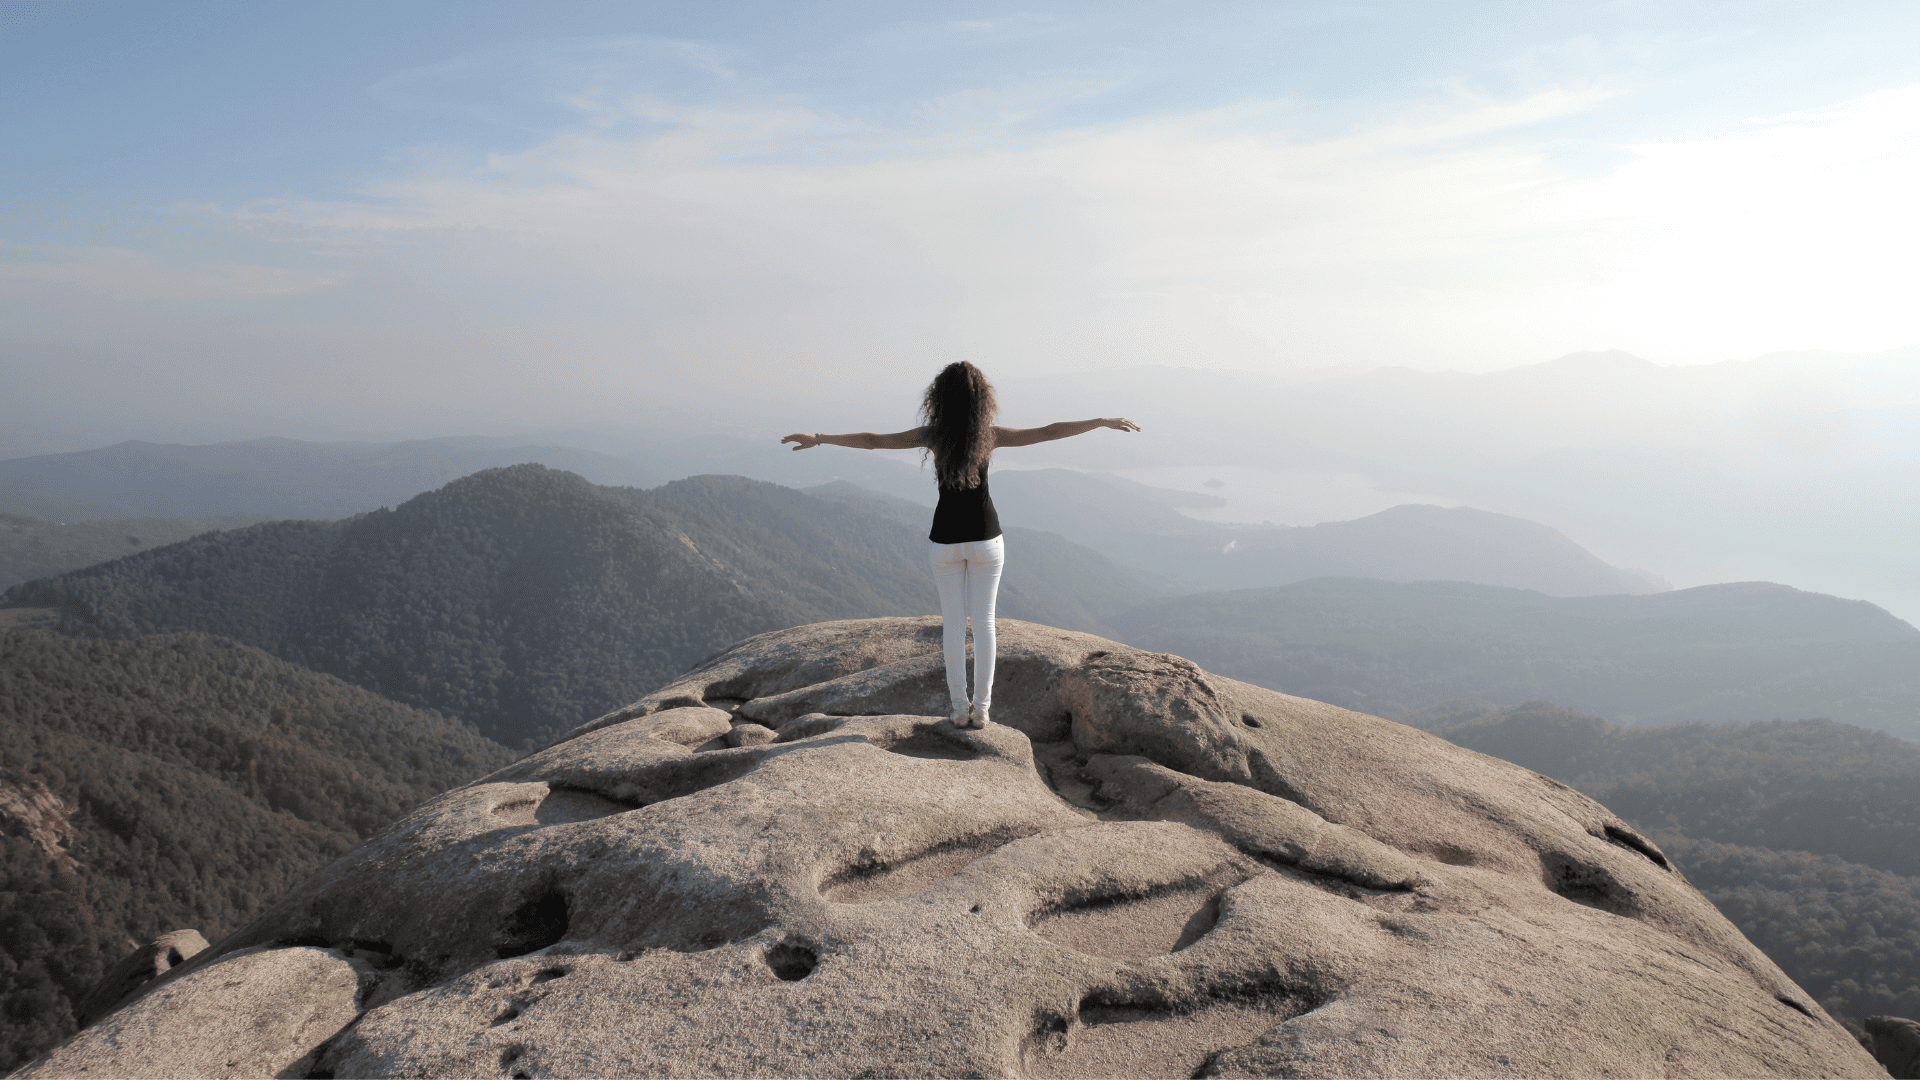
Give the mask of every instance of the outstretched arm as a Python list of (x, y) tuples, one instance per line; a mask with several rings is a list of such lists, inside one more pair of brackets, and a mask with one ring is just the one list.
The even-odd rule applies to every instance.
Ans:
[(1027, 446), (1066, 438), (1104, 427), (1122, 431), (1140, 431), (1139, 426), (1131, 421), (1123, 418), (1101, 418), (1079, 421), (1059, 422), (1041, 427), (1022, 429), (995, 427), (996, 446), (1001, 447)]
[(793, 442), (796, 451), (810, 448), (822, 444), (828, 444), (860, 449), (909, 449), (925, 445), (925, 427), (894, 433), (878, 433), (866, 432), (842, 434), (810, 434), (798, 433), (787, 436), (780, 440), (782, 444)]

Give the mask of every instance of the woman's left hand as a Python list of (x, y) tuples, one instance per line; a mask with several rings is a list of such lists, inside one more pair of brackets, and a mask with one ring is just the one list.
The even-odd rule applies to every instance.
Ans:
[(797, 443), (793, 449), (796, 451), (811, 448), (820, 444), (819, 438), (812, 434), (796, 433), (785, 437), (780, 441), (783, 445), (789, 442)]

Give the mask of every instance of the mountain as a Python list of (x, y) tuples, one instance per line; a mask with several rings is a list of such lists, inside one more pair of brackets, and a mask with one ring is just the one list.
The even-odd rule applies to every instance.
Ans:
[(1868, 598), (1912, 621), (1920, 621), (1920, 588), (1911, 572), (1913, 548), (1920, 542), (1920, 501), (1899, 496), (1920, 488), (1920, 381), (1913, 378), (1920, 346), (1878, 354), (1786, 353), (1719, 363), (1663, 367), (1623, 353), (1576, 354), (1546, 363), (1480, 374), (1384, 369), (1361, 373), (1301, 372), (1286, 380), (1256, 373), (1153, 367), (1102, 373), (1095, 386), (1083, 375), (1003, 378), (999, 397), (1034, 415), (1126, 415), (1145, 426), (1140, 438), (1050, 444), (1045, 463), (1089, 470), (1234, 465), (1362, 477), (1379, 485), (1553, 525), (1624, 565), (1646, 566), (1685, 584), (1770, 579), (1843, 596)]
[[(1667, 586), (1649, 575), (1614, 568), (1558, 531), (1532, 521), (1464, 507), (1402, 505), (1360, 519), (1297, 527), (1239, 527), (1204, 523), (1180, 514), (1165, 492), (1116, 477), (1051, 469), (999, 473), (993, 479), (995, 503), (1005, 515), (1086, 545), (1136, 569), (1158, 571), (1197, 588), (1224, 589), (1279, 585), (1320, 577), (1343, 576), (1395, 581), (1456, 581), (1535, 590), (1556, 596), (1658, 592)], [(1195, 495), (1187, 506), (1209, 497)]]
[[(1287, 584), (1316, 577), (1349, 576), (1395, 581), (1449, 580), (1536, 590), (1558, 596), (1662, 592), (1668, 585), (1646, 573), (1615, 568), (1561, 533), (1537, 522), (1465, 507), (1403, 505), (1362, 518), (1297, 528), (1222, 525), (1184, 516), (1180, 508), (1222, 505), (1217, 496), (1154, 487), (1108, 473), (1055, 468), (1023, 469), (997, 468), (991, 476), (993, 497), (1004, 524), (1053, 533), (1099, 552), (1117, 563), (1184, 589), (1228, 589)], [(887, 460), (859, 461), (854, 453), (813, 459), (811, 465), (871, 466), (854, 484), (915, 497), (915, 507), (933, 490), (930, 482)], [(772, 459), (788, 468), (759, 477), (789, 484), (808, 464)], [(768, 456), (741, 449), (729, 460), (737, 466), (766, 465)]]
[[(6, 605), (61, 609), (66, 632), (117, 637), (191, 629), (227, 636), (406, 703), (453, 712), (509, 745), (543, 741), (743, 637), (821, 619), (938, 612), (938, 600), (927, 574), (924, 522), (911, 527), (888, 513), (739, 477), (695, 477), (650, 491), (603, 487), (535, 464), (477, 473), (399, 505), (338, 522), (282, 521), (206, 536), (9, 590)], [(1094, 617), (1087, 600), (1103, 590), (1114, 608), (1130, 606), (1152, 593), (1094, 554), (1051, 537), (1014, 535), (1030, 550), (1007, 571), (1000, 611), (1008, 617), (1049, 617), (1072, 627)]]
[[(559, 731), (742, 636), (815, 620), (939, 610), (925, 571), (925, 507), (840, 484), (805, 492), (735, 477), (695, 477), (650, 490), (597, 487), (577, 477), (532, 465), (482, 472), (391, 509), (340, 522), (280, 522), (206, 536), (10, 590), (5, 604), (63, 609), (69, 631), (121, 635), (191, 629), (230, 636), (408, 703), (450, 711), (511, 745)], [(1761, 583), (1704, 587), (1665, 594), (1562, 597), (1475, 584), (1320, 579), (1269, 588), (1182, 596), (1203, 556), (1168, 557), (1152, 576), (1056, 536), (1012, 528), (1002, 614), (1118, 636), (1134, 644), (1194, 657), (1237, 678), (1393, 717), (1461, 699), (1505, 705), (1543, 697), (1632, 724), (1820, 716), (1902, 734), (1920, 722), (1920, 633), (1874, 606)], [(1369, 554), (1435, 546), (1435, 559), (1495, 561), (1487, 550), (1537, 551), (1564, 577), (1601, 564), (1545, 528), (1470, 511), (1406, 508), (1354, 522), (1274, 533), (1308, 538), (1293, 550)], [(1061, 471), (1014, 495), (1073, 514), (1081, 507), (1130, 507), (1173, 531), (1185, 520), (1166, 504), (1116, 486), (1107, 502), (1084, 497), (1100, 481)], [(1266, 556), (1258, 530), (1244, 532), (1251, 554)], [(1450, 529), (1467, 537), (1448, 549), (1437, 546)]]
[(168, 545), (210, 531), (240, 527), (258, 522), (259, 518), (243, 515), (209, 519), (136, 518), (51, 522), (24, 515), (0, 513), (0, 589), (28, 580), (48, 576), (110, 560), (153, 547)]
[(845, 483), (931, 508), (937, 497), (931, 467), (922, 462), (919, 452), (860, 451), (828, 446), (799, 452), (776, 441), (792, 428), (784, 428), (755, 439), (724, 435), (711, 435), (682, 438), (652, 437), (626, 440), (620, 455), (664, 476), (738, 475), (803, 490), (833, 483)]
[(98, 450), (0, 460), (0, 510), (63, 522), (132, 517), (198, 518), (238, 514), (264, 518), (334, 519), (395, 504), (461, 476), (487, 468), (532, 462), (581, 473), (599, 483), (650, 486), (661, 482), (658, 474), (624, 459), (592, 451), (550, 446), (519, 446), (492, 439), (444, 439), (386, 443), (311, 443), (277, 437), (200, 446), (129, 441)]
[(1666, 584), (1644, 573), (1618, 569), (1606, 563), (1555, 529), (1527, 520), (1466, 507), (1402, 505), (1359, 519), (1287, 530), (1260, 530), (1236, 540), (1222, 560), (1245, 563), (1238, 575), (1253, 584), (1285, 584), (1317, 577), (1367, 577), (1390, 581), (1457, 581), (1532, 590), (1556, 597), (1664, 592)]
[(133, 945), (174, 929), (194, 926), (212, 940), (239, 927), (289, 888), (433, 795), (507, 763), (513, 755), (461, 723), (403, 706), (229, 640), (189, 632), (105, 642), (34, 631), (0, 632), (0, 926), (0, 1070), (11, 1070), (73, 1031), (72, 1004)]
[(1725, 584), (1640, 596), (1551, 597), (1537, 592), (1446, 582), (1405, 583), (1329, 578), (1274, 588), (1203, 594), (1154, 601), (1109, 621), (1130, 644), (1184, 655), (1225, 674), (1286, 692), (1395, 718), (1460, 700), (1506, 706), (1541, 698), (1633, 725), (1820, 717), (1913, 738), (1920, 737), (1920, 631), (1875, 606), (1766, 583)]
[(1920, 851), (1911, 840), (1920, 833), (1920, 745), (1861, 728), (1820, 720), (1727, 725), (1692, 724), (1637, 731), (1543, 701), (1507, 708), (1478, 708), (1428, 715), (1425, 724), (1452, 742), (1526, 767), (1581, 789), (1654, 838), (1685, 873), (1744, 933), (1829, 1010), (1859, 1032), (1859, 1021), (1874, 1014), (1920, 1014)]
[[(0, 461), (0, 510), (60, 523), (26, 528), (35, 539), (11, 581), (0, 576), (0, 587), (85, 565), (82, 554), (108, 558), (126, 551), (68, 536), (80, 530), (118, 536), (184, 538), (208, 526), (131, 524), (123, 534), (104, 520), (132, 515), (244, 514), (255, 518), (336, 518), (391, 505), (483, 468), (530, 462), (575, 472), (598, 484), (651, 487), (664, 475), (741, 475), (807, 490), (842, 483), (915, 505), (923, 518), (936, 493), (926, 472), (894, 456), (832, 449), (798, 455), (775, 444), (717, 437), (642, 442), (626, 459), (595, 451), (474, 438), (383, 444), (316, 444), (276, 438), (198, 447), (131, 442), (91, 451)], [(1530, 521), (1466, 508), (1402, 506), (1365, 518), (1301, 528), (1256, 528), (1206, 523), (1181, 514), (1179, 509), (1222, 505), (1218, 496), (1157, 488), (1103, 472), (1001, 468), (992, 479), (1004, 526), (1056, 534), (1173, 588), (1204, 589), (1256, 587), (1336, 574), (1398, 580), (1461, 580), (1569, 595), (1656, 591), (1665, 586), (1643, 574), (1615, 569), (1557, 531)], [(0, 561), (8, 555), (7, 538), (0, 535)]]

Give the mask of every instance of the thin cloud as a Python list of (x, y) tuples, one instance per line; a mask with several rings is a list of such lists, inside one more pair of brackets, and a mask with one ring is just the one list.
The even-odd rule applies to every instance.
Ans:
[[(387, 379), (401, 365), (446, 373), (481, 340), (498, 373), (430, 393), (439, 405), (494, 409), (517, 358), (539, 369), (553, 409), (576, 387), (603, 403), (662, 384), (782, 394), (795, 357), (824, 358), (844, 376), (885, 377), (924, 367), (934, 352), (989, 358), (1009, 372), (1113, 369), (1147, 362), (1249, 368), (1392, 362), (1486, 370), (1588, 348), (1624, 348), (1664, 362), (1712, 360), (1799, 344), (1874, 352), (1920, 338), (1911, 303), (1916, 271), (1890, 257), (1917, 238), (1907, 194), (1920, 155), (1905, 125), (1916, 90), (1881, 93), (1697, 138), (1632, 143), (1623, 162), (1596, 176), (1563, 173), (1539, 125), (1601, 108), (1621, 87), (1592, 82), (1506, 98), (1458, 93), (1328, 135), (1289, 128), (1290, 103), (1247, 100), (1229, 108), (979, 139), (974, 121), (935, 110), (891, 128), (776, 97), (668, 98), (634, 91), (623, 106), (649, 121), (645, 131), (576, 125), (525, 149), (369, 180), (352, 200), (281, 200), (180, 208), (233, 248), (219, 265), (124, 252), (88, 271), (104, 296), (243, 296), (257, 307), (244, 340), (193, 342), (199, 353), (254, 350), (274, 334), (305, 341), (312, 364), (352, 386)], [(113, 312), (118, 335), (137, 337), (137, 316)]]
[[(368, 187), (364, 203), (257, 204), (236, 210), (236, 218), (378, 242), (380, 234), (493, 236), (520, 247), (525, 270), (574, 279), (582, 299), (620, 287), (670, 287), (684, 294), (687, 319), (709, 310), (731, 324), (769, 317), (785, 331), (874, 326), (876, 310), (941, 328), (976, 322), (1003, 328), (976, 340), (1024, 352), (1013, 337), (1057, 343), (1078, 333), (1105, 351), (1121, 338), (1149, 343), (1119, 363), (1164, 358), (1163, 341), (1232, 342), (1236, 361), (1273, 350), (1249, 338), (1244, 311), (1306, 296), (1305, 309), (1325, 308), (1313, 295), (1365, 288), (1361, 276), (1400, 266), (1389, 278), (1497, 249), (1515, 229), (1515, 210), (1487, 193), (1550, 182), (1536, 159), (1474, 138), (1590, 107), (1598, 92), (1556, 90), (1519, 101), (1460, 99), (1452, 110), (1419, 121), (1396, 118), (1334, 139), (1239, 127), (1243, 109), (1025, 136), (1012, 145), (954, 151), (936, 147), (948, 128), (937, 123), (898, 133), (887, 153), (853, 163), (794, 164), (758, 152), (765, 145), (849, 127), (844, 121), (783, 105), (652, 109), (669, 131), (631, 140), (572, 134), (463, 172), (389, 180)], [(1269, 329), (1272, 336), (1333, 346), (1345, 327), (1300, 327), (1297, 316)], [(1191, 302), (1194, 291), (1232, 298), (1243, 314), (1223, 320)], [(727, 336), (719, 327), (687, 326), (681, 332), (716, 343)]]
[(339, 277), (283, 267), (205, 262), (182, 264), (166, 261), (148, 252), (110, 247), (25, 249), (15, 246), (0, 247), (0, 280), (18, 284), (66, 286), (104, 300), (122, 303), (145, 303), (169, 301), (256, 301), (283, 298), (322, 291), (337, 284)]

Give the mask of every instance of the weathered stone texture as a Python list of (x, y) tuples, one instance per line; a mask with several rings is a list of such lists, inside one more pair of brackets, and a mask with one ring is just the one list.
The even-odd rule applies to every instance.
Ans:
[[(1188, 1076), (1867, 1076), (1875, 1062), (1696, 892), (1662, 853), (1602, 806), (1551, 780), (1394, 723), (1216, 677), (1181, 659), (1006, 620), (992, 727), (957, 731), (947, 719), (937, 619), (875, 619), (797, 628), (745, 641), (656, 693), (485, 779), (439, 797), (315, 877), (210, 954), (280, 957), (291, 943), (326, 944), (365, 968), (356, 1022), (317, 1050), (312, 1067), (340, 1076)], [(106, 1024), (188, 1008), (234, 960), (197, 961)], [(179, 1013), (173, 1040), (219, 1046), (206, 1060), (253, 1051), (244, 1035)]]
[(18, 1080), (79, 1076), (164, 1080), (186, 1077), (242, 1078), (275, 1076), (288, 1072), (305, 1077), (313, 1065), (313, 1051), (355, 1019), (366, 965), (326, 948), (261, 948), (240, 950), (158, 986), (15, 1075)]
[(208, 948), (209, 944), (196, 929), (182, 929), (165, 934), (134, 950), (117, 962), (75, 1006), (76, 1021), (82, 1028), (128, 1001), (148, 984)]
[(71, 818), (76, 809), (51, 791), (43, 781), (36, 778), (0, 776), (0, 828), (11, 834), (22, 835), (39, 847), (55, 872), (70, 874), (78, 871), (79, 865), (72, 855), (74, 835)]
[(1865, 1027), (1872, 1042), (1873, 1054), (1894, 1080), (1920, 1080), (1920, 1022), (1906, 1018), (1886, 1016), (1873, 1016), (1865, 1020)]

